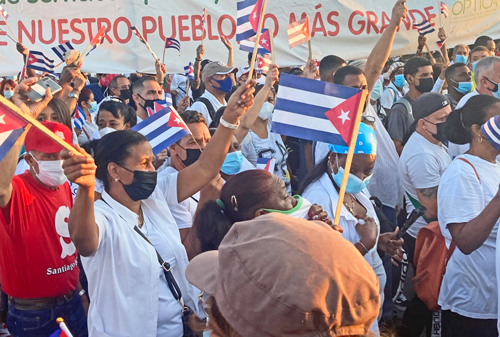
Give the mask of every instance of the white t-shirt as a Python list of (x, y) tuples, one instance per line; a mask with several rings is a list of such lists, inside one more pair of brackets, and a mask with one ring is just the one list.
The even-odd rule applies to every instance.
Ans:
[[(417, 189), (431, 188), (438, 186), (442, 175), (445, 170), (451, 163), (451, 159), (448, 154), (447, 148), (443, 145), (437, 145), (430, 142), (417, 132), (414, 132), (403, 149), (399, 162), (399, 171), (402, 184), (406, 192), (413, 198), (418, 200), (417, 193)], [(428, 224), (422, 217), (419, 217), (413, 225), (408, 229), (407, 233), (415, 239), (419, 230)], [(406, 203), (408, 214), (415, 208), (408, 197), (406, 195)]]
[[(172, 82), (170, 88), (171, 90), (175, 90), (177, 92), (176, 99), (176, 106), (178, 106), (181, 99), (185, 97), (186, 95), (187, 78), (185, 75), (179, 74), (174, 74), (172, 80)], [(189, 87), (189, 97), (192, 97), (191, 87), (190, 89)]]
[[(335, 212), (338, 200), (338, 194), (326, 172), (317, 180), (311, 183), (306, 189), (302, 195), (304, 198), (323, 207), (323, 210), (327, 212), (330, 219), (335, 218)], [(377, 251), (378, 237), (375, 245), (364, 257), (373, 269), (379, 280), (379, 291), (381, 299), (381, 308), (384, 301), (384, 289), (386, 282), (386, 273), (379, 255)], [(343, 205), (342, 207), (339, 223), (343, 230), (342, 237), (354, 244), (361, 239), (356, 229), (358, 221)], [(380, 235), (380, 223), (373, 206), (368, 197), (363, 193), (357, 193), (353, 196), (367, 209), (367, 216), (374, 219), (377, 225), (378, 232)], [(378, 331), (378, 323), (377, 319), (372, 326), (371, 331)]]
[[(458, 156), (463, 154), (469, 150), (470, 148), (470, 144), (462, 144), (464, 145), (455, 144), (451, 142), (449, 142), (449, 154), (451, 157), (453, 159)], [(455, 110), (458, 109), (462, 108), (467, 102), (470, 98), (480, 94), (475, 90), (470, 93), (469, 93), (462, 97), (455, 108)]]
[[(188, 198), (184, 200), (179, 203), (175, 202), (168, 203), (171, 212), (176, 222), (179, 229), (191, 228), (200, 197), (200, 192), (196, 192), (193, 196)], [(158, 173), (158, 178), (167, 179), (170, 177), (177, 176), (178, 170), (170, 166), (165, 168), (162, 172)]]
[(290, 178), (287, 166), (288, 152), (279, 134), (271, 132), (272, 121), (268, 121), (267, 127), (268, 131), (268, 136), (266, 139), (262, 139), (256, 135), (251, 129), (241, 143), (241, 148), (243, 156), (253, 165), (256, 166), (258, 158), (273, 158), (276, 160), (274, 174), (280, 177), (285, 182), (287, 193), (291, 194), (291, 189)]
[(382, 107), (386, 109), (391, 109), (393, 104), (403, 96), (393, 82), (390, 82), (390, 83), (384, 91), (381, 97), (380, 102)]
[[(212, 119), (211, 117), (208, 109), (204, 103), (200, 101), (197, 101), (193, 103), (193, 104), (189, 109), (189, 110), (193, 110), (198, 112), (202, 114), (205, 118), (207, 122), (207, 125), (210, 126)], [(202, 97), (208, 99), (212, 105), (214, 109), (214, 113), (216, 113), (218, 109), (228, 104), (224, 100), (224, 104), (221, 104), (214, 95), (207, 90), (205, 90), (205, 92), (199, 97)]]
[[(438, 304), (445, 310), (450, 310), (463, 316), (478, 319), (498, 319), (497, 275), (496, 271), (499, 267), (496, 248), (497, 242), (497, 232), (500, 221), (498, 220), (484, 244), (469, 255), (464, 254), (456, 247), (448, 263), (441, 287)], [(467, 154), (459, 157), (467, 159), (475, 168), (481, 181), (479, 181), (473, 169), (468, 163), (455, 159), (442, 176), (438, 192), (438, 218), (441, 230), (446, 239), (448, 248), (451, 242), (451, 235), (446, 226), (451, 223), (460, 223), (467, 222), (477, 217), (496, 194), (498, 190), (500, 181), (500, 163), (490, 163), (475, 156)]]

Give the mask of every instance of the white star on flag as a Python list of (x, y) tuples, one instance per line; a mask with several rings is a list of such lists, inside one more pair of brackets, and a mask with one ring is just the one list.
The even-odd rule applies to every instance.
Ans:
[(6, 124), (5, 120), (4, 122), (5, 115), (1, 115), (0, 118), (0, 124)]
[(254, 13), (253, 16), (254, 20), (256, 17), (256, 13)]
[(342, 124), (344, 124), (346, 120), (350, 120), (350, 118), (348, 116), (350, 112), (351, 111), (344, 112), (342, 109), (341, 111), (341, 115), (337, 117), (341, 119), (342, 119)]
[(267, 40), (266, 39), (262, 39), (261, 42), (266, 45), (267, 44)]

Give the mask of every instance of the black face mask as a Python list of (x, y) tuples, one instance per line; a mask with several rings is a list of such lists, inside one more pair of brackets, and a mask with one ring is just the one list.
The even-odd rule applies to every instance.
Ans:
[(419, 85), (414, 87), (421, 93), (424, 93), (431, 92), (431, 89), (432, 91), (434, 85), (434, 81), (432, 77), (428, 78), (420, 78), (419, 81)]
[(137, 95), (145, 101), (144, 105), (140, 105), (146, 112), (148, 107), (152, 109), (154, 112), (154, 103), (155, 101), (159, 101), (161, 99), (157, 99), (151, 100), (145, 99), (140, 95), (139, 94)]
[(147, 199), (153, 192), (156, 187), (157, 181), (157, 171), (148, 172), (150, 171), (137, 171), (139, 170), (132, 171), (122, 166), (121, 167), (130, 172), (134, 174), (133, 182), (128, 185), (122, 184), (125, 191), (128, 195), (133, 201), (137, 201)]
[(431, 134), (435, 139), (441, 142), (448, 140), (445, 134), (445, 128), (446, 122), (438, 123), (433, 123), (424, 119), (427, 122), (436, 126), (437, 132), (436, 134)]
[(185, 160), (183, 160), (179, 158), (183, 164), (187, 167), (189, 166), (198, 160), (201, 154), (201, 150), (199, 149), (186, 149), (184, 148), (178, 144), (177, 145), (186, 151), (186, 154), (187, 156)]
[(131, 94), (131, 89), (123, 89), (119, 91), (121, 92), (120, 93), (119, 97), (125, 100), (129, 100), (131, 98), (132, 92)]

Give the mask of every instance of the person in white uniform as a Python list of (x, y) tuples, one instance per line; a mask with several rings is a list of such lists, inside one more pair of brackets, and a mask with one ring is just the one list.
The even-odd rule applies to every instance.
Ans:
[[(402, 240), (395, 241), (396, 232), (380, 235), (380, 225), (373, 206), (367, 195), (362, 192), (370, 181), (376, 157), (377, 142), (375, 132), (367, 125), (361, 122), (348, 180), (343, 205), (341, 212), (339, 223), (343, 231), (342, 236), (347, 240), (353, 243), (371, 266), (378, 277), (381, 303), (383, 303), (386, 274), (377, 249), (388, 252), (398, 260), (401, 255)], [(330, 217), (334, 219), (337, 204), (347, 156), (348, 146), (330, 144), (330, 151), (321, 163), (315, 167), (311, 173), (307, 176), (301, 189), (303, 197), (313, 203), (321, 204)], [(372, 331), (379, 331), (376, 321), (372, 327)]]
[(450, 121), (456, 127), (452, 139), (470, 143), (470, 149), (463, 155), (458, 156), (447, 169), (442, 176), (438, 191), (438, 220), (448, 248), (453, 249), (452, 243), (455, 247), (449, 260), (441, 286), (438, 303), (441, 307), (443, 336), (488, 337), (498, 336), (497, 324), (498, 318), (498, 287), (497, 274), (500, 270), (498, 251), (498, 227), (500, 223), (500, 164), (497, 160), (500, 150), (500, 137), (498, 116), (500, 112), (500, 100), (490, 96), (480, 95), (471, 98), (462, 109), (462, 117)]
[[(170, 265), (170, 270), (182, 293), (182, 303), (199, 313), (195, 290), (187, 281), (184, 274), (188, 259), (180, 238), (178, 229), (167, 204), (186, 199), (212, 180), (219, 172), (240, 117), (253, 103), (253, 81), (249, 81), (246, 85), (239, 88), (231, 98), (218, 130), (198, 161), (181, 172), (159, 179), (152, 163), (154, 157), (151, 146), (143, 135), (129, 130), (110, 133), (100, 140), (95, 158), (96, 167), (93, 159), (80, 148), (76, 148), (82, 155), (65, 152), (63, 165), (67, 179), (80, 185), (68, 223), (70, 235), (81, 256), (88, 280), (90, 296), (92, 300), (88, 315), (89, 327), (89, 336), (153, 336), (183, 337), (183, 329), (181, 305), (170, 290), (157, 254)], [(95, 174), (103, 182), (105, 187), (101, 200), (94, 202)], [(149, 238), (149, 243), (137, 231)]]

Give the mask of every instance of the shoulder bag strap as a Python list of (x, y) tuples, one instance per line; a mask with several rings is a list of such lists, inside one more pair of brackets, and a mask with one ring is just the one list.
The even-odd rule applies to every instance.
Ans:
[(478, 174), (476, 169), (475, 168), (471, 162), (466, 159), (462, 157), (458, 157), (460, 158), (456, 158), (470, 165), (473, 169), (476, 175), (476, 176), (480, 183), (481, 183), (481, 180)]
[[(183, 306), (184, 306), (181, 301), (182, 294), (180, 289), (172, 274), (170, 264), (162, 259), (162, 258), (155, 248), (155, 250), (157, 255), (158, 261), (162, 267), (169, 287), (175, 299)], [(145, 236), (137, 226), (134, 226), (134, 230), (145, 240), (154, 247), (150, 240)]]
[(208, 111), (211, 118), (214, 119), (216, 112), (212, 104), (207, 98), (203, 97), (199, 97), (196, 101), (200, 101), (201, 102), (206, 106)]

